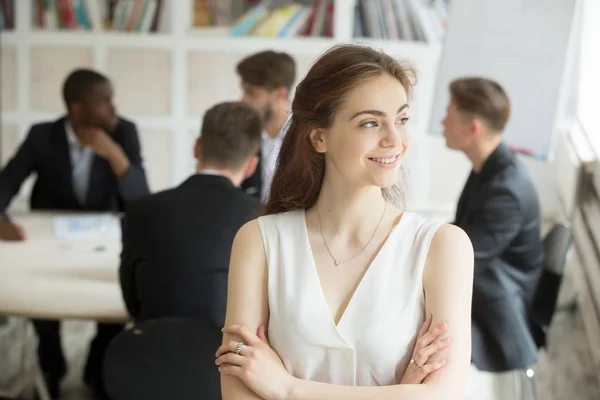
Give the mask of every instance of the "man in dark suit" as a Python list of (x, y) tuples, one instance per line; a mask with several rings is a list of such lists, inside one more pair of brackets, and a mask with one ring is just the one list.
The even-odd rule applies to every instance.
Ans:
[(243, 181), (241, 187), (247, 193), (258, 198), (262, 205), (266, 205), (271, 184), (276, 167), (277, 158), (290, 112), (290, 102), (289, 98), (296, 75), (296, 64), (294, 59), (287, 53), (269, 50), (252, 54), (240, 61), (236, 67), (236, 71), (241, 81), (241, 86), (243, 93), (241, 100), (250, 105), (260, 113), (264, 123), (264, 129), (261, 140), (261, 147), (258, 154), (259, 163), (254, 174)]
[(240, 102), (218, 104), (207, 111), (203, 119), (200, 137), (196, 141), (194, 153), (198, 161), (197, 172), (179, 186), (129, 203), (123, 222), (123, 247), (121, 259), (120, 276), (123, 295), (128, 311), (134, 319), (139, 321), (165, 317), (186, 317), (200, 319), (220, 331), (224, 324), (227, 292), (227, 278), (232, 244), (236, 233), (243, 224), (258, 216), (258, 201), (238, 188), (241, 182), (255, 171), (261, 136), (262, 124), (259, 114), (248, 105)]
[[(149, 192), (141, 157), (137, 131), (134, 124), (117, 116), (113, 100), (113, 92), (110, 82), (106, 77), (91, 70), (80, 69), (73, 72), (67, 77), (63, 87), (63, 95), (68, 115), (55, 121), (42, 123), (32, 126), (25, 140), (0, 174), (0, 240), (25, 240), (28, 233), (6, 215), (6, 209), (26, 178), (35, 172), (36, 178), (30, 200), (30, 209), (35, 210), (101, 211), (122, 211), (125, 202), (145, 195)], [(60, 382), (66, 373), (67, 367), (61, 345), (59, 320), (33, 320), (39, 338), (38, 357), (52, 397), (58, 399)], [(122, 325), (98, 324), (97, 334), (91, 345), (84, 375), (85, 381), (102, 393), (101, 365), (105, 349), (112, 338), (122, 329)]]
[(488, 79), (478, 78), (464, 78), (453, 81), (450, 86), (450, 101), (443, 124), (446, 143), (449, 148), (462, 151), (471, 161), (473, 168), (460, 197), (454, 223), (466, 231), (474, 246), (475, 264), (472, 318), (472, 360), (479, 371), (500, 372), (524, 368), (537, 361), (537, 349), (530, 330), (531, 301), (543, 267), (543, 248), (540, 236), (540, 212), (537, 193), (527, 169), (502, 142), (502, 132), (508, 120), (510, 112), (509, 98), (499, 84)]

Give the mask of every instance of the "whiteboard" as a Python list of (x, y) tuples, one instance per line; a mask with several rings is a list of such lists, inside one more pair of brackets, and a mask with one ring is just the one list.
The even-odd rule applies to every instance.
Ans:
[(442, 123), (449, 98), (448, 86), (453, 79), (465, 76), (480, 76), (496, 80), (505, 88), (511, 100), (511, 116), (503, 134), (505, 143), (511, 147), (544, 160), (550, 155), (560, 112), (561, 98), (564, 91), (565, 72), (567, 67), (575, 13), (575, 0), (452, 0), (444, 48), (440, 61), (432, 108), (429, 132), (435, 135), (442, 135)]

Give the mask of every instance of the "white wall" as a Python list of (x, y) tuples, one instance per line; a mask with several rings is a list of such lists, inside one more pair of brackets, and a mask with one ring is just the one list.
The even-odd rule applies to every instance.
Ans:
[[(456, 202), (470, 171), (470, 164), (462, 153), (446, 149), (444, 139), (427, 135), (419, 135), (411, 144), (412, 148), (408, 160), (411, 182), (411, 189), (409, 193), (409, 206), (417, 209), (422, 208), (439, 207), (445, 210), (454, 210)], [(554, 218), (559, 214), (560, 206), (557, 195), (554, 166), (528, 157), (520, 156), (520, 158), (529, 169), (539, 194), (543, 218), (550, 220)]]

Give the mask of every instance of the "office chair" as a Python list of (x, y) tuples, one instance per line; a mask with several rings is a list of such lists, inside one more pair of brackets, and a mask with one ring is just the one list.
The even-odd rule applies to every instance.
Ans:
[(570, 260), (573, 238), (572, 230), (564, 224), (558, 222), (552, 228), (544, 239), (544, 248), (545, 254), (544, 265), (544, 269), (533, 298), (532, 306), (533, 330), (534, 337), (539, 348), (545, 348), (547, 344), (547, 336), (551, 322), (556, 310), (560, 287), (565, 270)]
[(103, 366), (104, 385), (111, 400), (162, 400), (166, 399), (191, 400), (203, 399), (208, 400), (221, 400), (220, 381), (220, 374), (215, 363), (215, 354), (222, 341), (222, 333), (218, 327), (205, 324), (199, 320), (183, 318), (165, 318), (137, 323), (116, 337), (108, 348)]
[[(534, 295), (532, 305), (531, 331), (534, 339), (539, 349), (547, 348), (547, 337), (553, 317), (555, 313), (561, 284), (566, 268), (569, 263), (572, 249), (573, 235), (572, 230), (566, 225), (562, 223), (556, 223), (545, 237), (543, 245), (545, 254), (544, 263), (544, 268)], [(529, 368), (524, 373), (529, 383), (531, 393), (533, 398), (537, 398), (536, 393), (533, 369)]]

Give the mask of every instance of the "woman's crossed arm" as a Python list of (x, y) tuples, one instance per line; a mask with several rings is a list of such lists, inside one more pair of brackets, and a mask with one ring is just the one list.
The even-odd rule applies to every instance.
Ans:
[(230, 282), (226, 325), (237, 325), (236, 329), (228, 328), (224, 332), (238, 332), (238, 335), (225, 334), (224, 349), (231, 341), (238, 342), (244, 339), (248, 345), (242, 347), (241, 355), (227, 354), (228, 364), (221, 368), (222, 376), (223, 399), (312, 400), (363, 400), (375, 398), (382, 400), (418, 400), (439, 399), (458, 400), (464, 397), (471, 352), (471, 303), (473, 272), (473, 250), (469, 239), (461, 229), (451, 225), (443, 225), (434, 235), (427, 258), (423, 278), (427, 313), (432, 314), (437, 322), (446, 321), (448, 328), (448, 336), (452, 338), (452, 345), (437, 351), (427, 363), (431, 365), (444, 359), (446, 364), (443, 370), (427, 376), (422, 384), (403, 384), (375, 387), (338, 385), (298, 379), (289, 375), (275, 352), (254, 334), (260, 325), (267, 326), (268, 314), (266, 262), (258, 224), (254, 221), (243, 227), (235, 241), (230, 272)]

